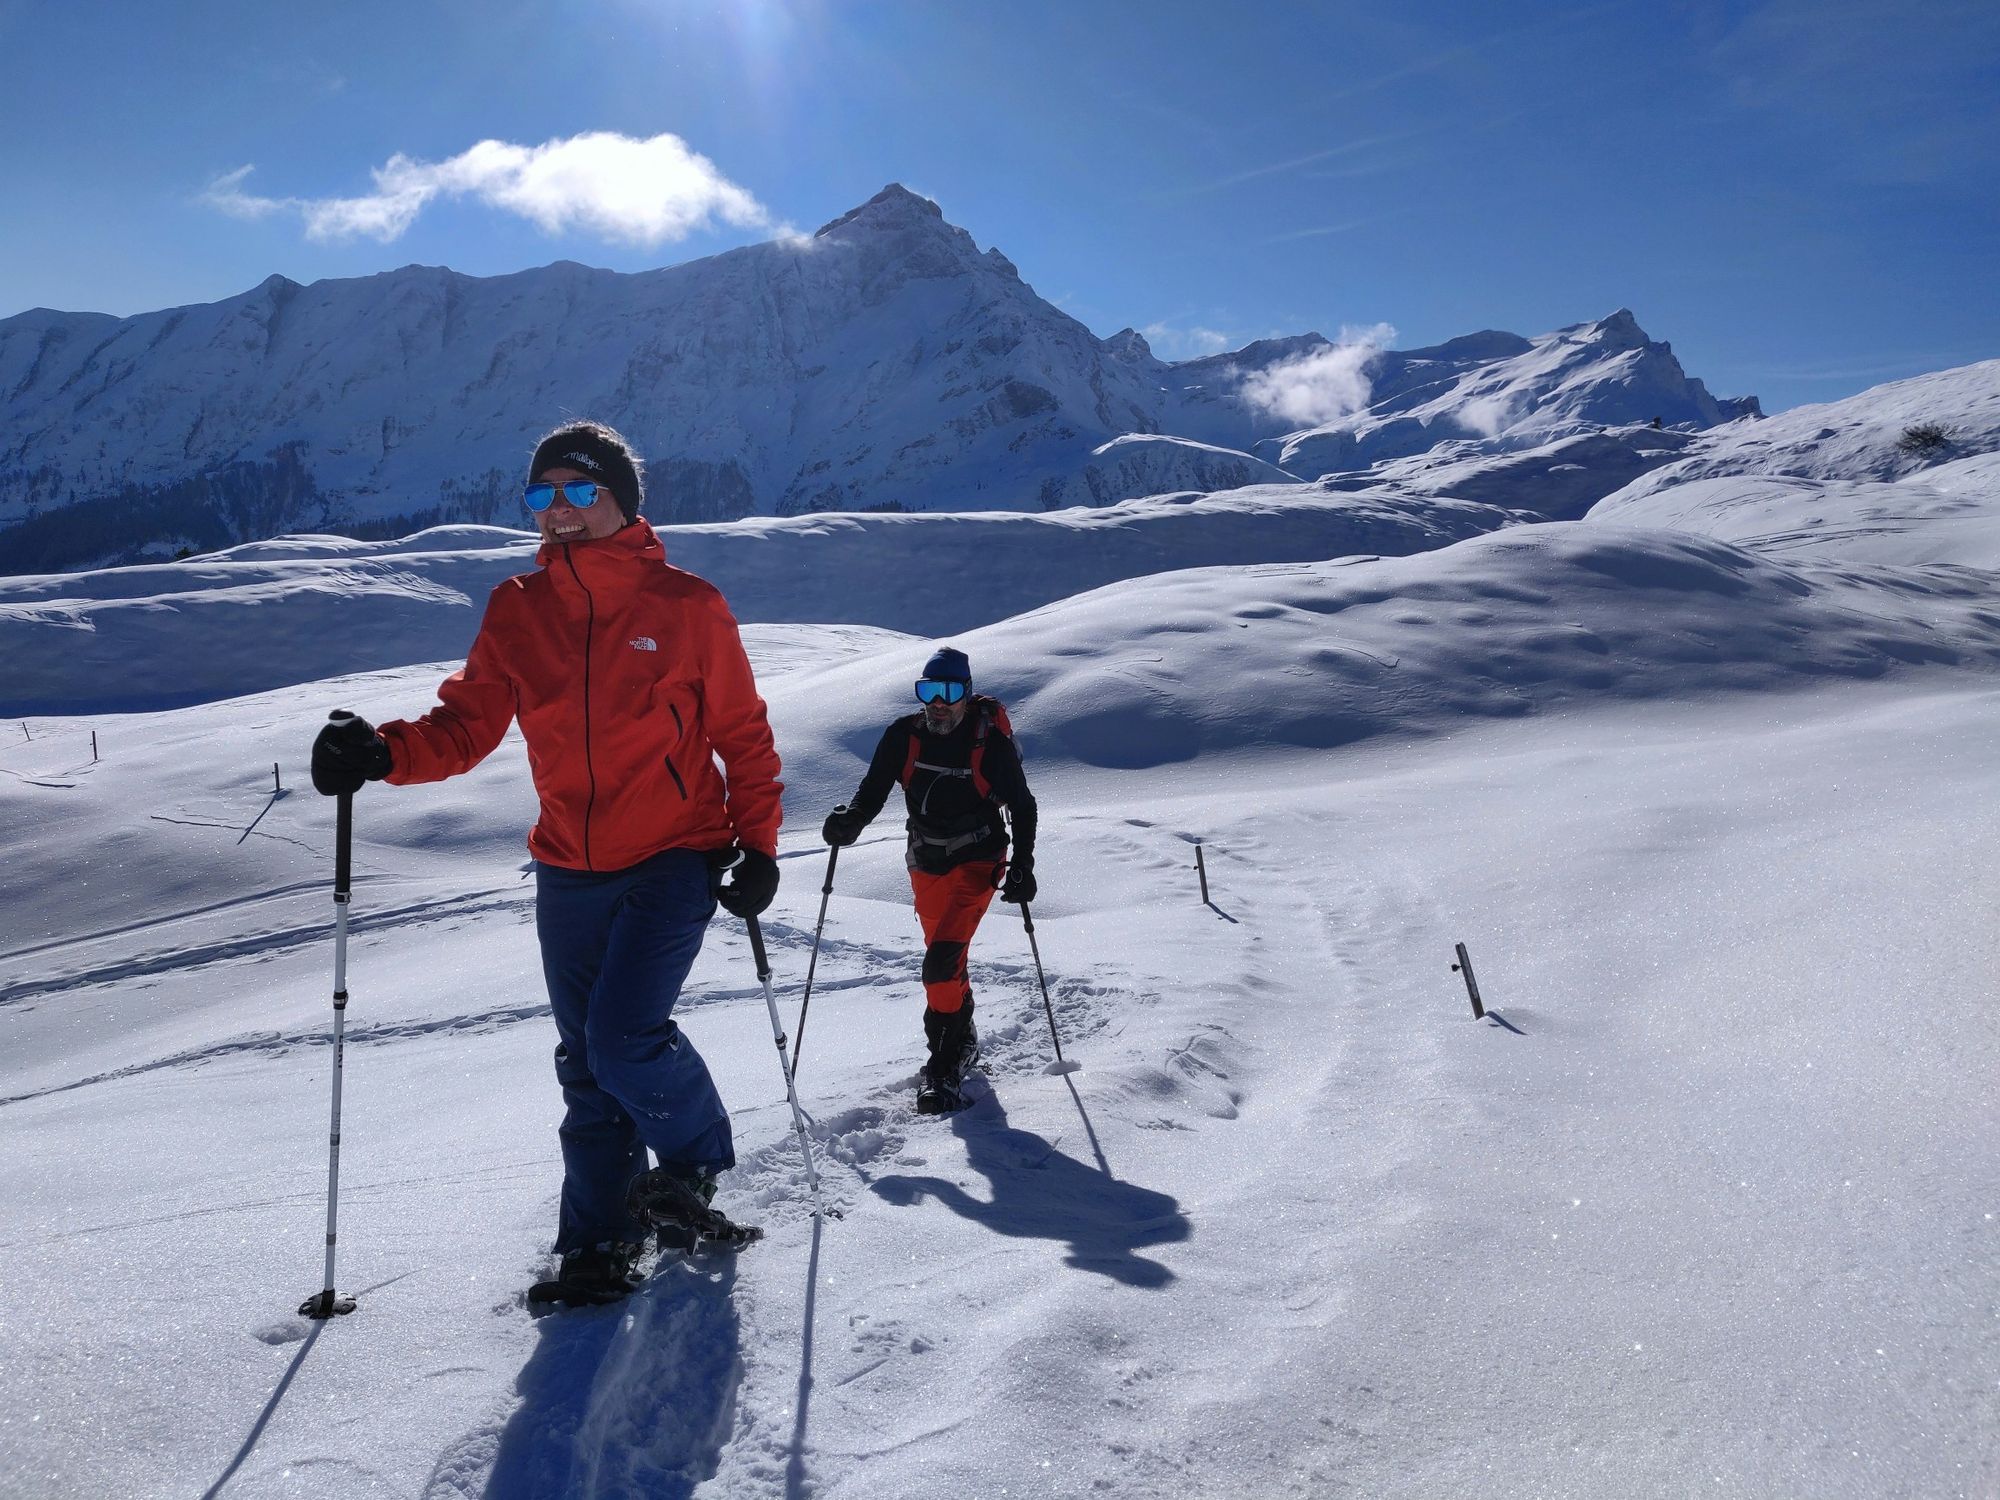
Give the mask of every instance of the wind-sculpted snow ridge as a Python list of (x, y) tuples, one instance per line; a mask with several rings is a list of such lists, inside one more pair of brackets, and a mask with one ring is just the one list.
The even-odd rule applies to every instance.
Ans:
[[(989, 688), (1009, 704), (1036, 758), (1127, 769), (1182, 762), (1219, 752), (1342, 746), (1384, 735), (1448, 732), (1453, 727), (1617, 699), (1694, 699), (1726, 691), (1757, 692), (1929, 666), (2000, 672), (2000, 610), (1988, 572), (1955, 566), (1786, 566), (1748, 550), (1685, 533), (1600, 524), (1552, 523), (1514, 527), (1420, 555), (1197, 570), (1130, 580), (958, 638)], [(889, 652), (896, 666), (861, 656), (813, 681), (777, 690), (831, 695), (855, 703), (853, 728), (840, 743), (862, 755), (868, 727), (891, 711), (922, 650), (915, 643)]]
[[(463, 657), (493, 586), (534, 566), (534, 539), (495, 528), (450, 527), (388, 543), (296, 536), (175, 563), (0, 580), (0, 649), (11, 658), (0, 713), (121, 712), (180, 706), (327, 677)], [(716, 582), (743, 623), (846, 622), (932, 636), (967, 630), (1127, 577), (1204, 564), (1302, 560), (1356, 553), (1399, 554), (1428, 549), (1521, 519), (1492, 505), (1385, 493), (1332, 493), (1307, 485), (1256, 486), (1214, 496), (1180, 495), (1046, 514), (832, 515), (667, 529), (663, 535), (669, 561)]]
[(1880, 481), (1742, 475), (1696, 480), (1646, 492), (1625, 492), (1597, 504), (1586, 521), (1676, 529), (1709, 535), (1778, 559), (1904, 564), (1949, 563), (2000, 570), (2000, 453), (1989, 453), (1926, 470), (1900, 480)]
[(1171, 436), (1128, 434), (1096, 448), (1087, 462), (1070, 475), (1045, 481), (1037, 498), (1046, 509), (1075, 505), (1104, 505), (1128, 497), (1180, 492), (1215, 492), (1252, 486), (1296, 483), (1294, 476), (1249, 453)]
[(1550, 521), (1579, 519), (1598, 501), (1640, 476), (1680, 457), (1695, 437), (1689, 431), (1643, 425), (1568, 436), (1524, 448), (1517, 439), (1467, 439), (1448, 441), (1413, 457), (1385, 462), (1362, 474), (1327, 476), (1321, 482), (1331, 488), (1391, 488), (1504, 506)]

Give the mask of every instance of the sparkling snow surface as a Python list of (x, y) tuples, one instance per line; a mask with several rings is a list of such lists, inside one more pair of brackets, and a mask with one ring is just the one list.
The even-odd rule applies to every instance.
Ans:
[[(1889, 507), (1880, 473), (1821, 473), (1824, 537), (1806, 549), (1767, 541), (1802, 524), (1761, 486), (1602, 507), (1585, 522), (1459, 529), (1463, 506), (1408, 557), (1266, 551), (1183, 572), (1274, 497), (1252, 490), (1143, 567), (1078, 561), (1130, 526), (1040, 525), (1047, 590), (1026, 613), (974, 600), (954, 637), (1014, 712), (1044, 820), (1036, 930), (1070, 1075), (1050, 1077), (1048, 1021), (1017, 911), (996, 907), (971, 951), (988, 1080), (962, 1115), (915, 1117), (920, 950), (892, 814), (840, 860), (798, 1080), (834, 1222), (814, 1223), (743, 925), (719, 916), (679, 1012), (735, 1111), (740, 1159), (720, 1202), (770, 1235), (736, 1260), (668, 1264), (625, 1306), (532, 1320), (520, 1293), (546, 1269), (559, 1181), (556, 1091), (522, 840), (533, 806), (517, 736), (467, 778), (358, 796), (338, 1282), (360, 1310), (323, 1326), (295, 1315), (322, 1272), (332, 977), (331, 806), (306, 785), (305, 752), (327, 709), (416, 713), (453, 665), (368, 578), (388, 549), (311, 540), (235, 550), (257, 593), (220, 601), (213, 559), (156, 569), (119, 604), (112, 572), (7, 595), (10, 696), (72, 705), (0, 724), (0, 1491), (9, 1496), (1560, 1496), (1990, 1496), (2000, 1489), (2000, 1047), (1992, 1023), (2000, 955), (2000, 633), (1992, 468)], [(938, 567), (899, 563), (908, 600), (886, 602), (867, 548), (901, 546), (898, 517), (751, 525), (827, 603), (822, 625), (743, 608), (788, 772), (785, 884), (766, 922), (785, 1025), (793, 1033), (827, 856), (816, 835), (929, 649), (922, 599), (945, 609), (994, 518), (927, 517)], [(475, 535), (408, 608), (458, 620), (510, 566)], [(60, 612), (146, 620), (101, 659)], [(265, 651), (321, 650), (302, 686), (258, 676)], [(1450, 961), (1468, 944), (1490, 1014), (1476, 1023)], [(133, 712), (185, 681), (203, 701)]]

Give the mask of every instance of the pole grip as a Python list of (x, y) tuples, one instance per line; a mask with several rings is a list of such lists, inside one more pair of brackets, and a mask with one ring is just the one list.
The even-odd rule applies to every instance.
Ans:
[(343, 902), (348, 898), (351, 882), (352, 822), (353, 798), (351, 793), (341, 793), (336, 800), (336, 832), (334, 896), (337, 902)]
[(833, 888), (835, 871), (839, 852), (839, 845), (831, 845), (829, 849), (829, 857), (825, 879), (822, 889), (823, 896), (830, 896)]
[[(344, 901), (349, 893), (351, 882), (352, 793), (341, 793), (337, 799), (335, 864), (335, 901)], [(349, 710), (338, 709), (330, 712), (328, 722), (347, 738), (362, 738), (361, 721)]]
[(761, 982), (769, 982), (771, 973), (760, 923), (756, 915), (746, 916), (745, 920), (757, 975)]

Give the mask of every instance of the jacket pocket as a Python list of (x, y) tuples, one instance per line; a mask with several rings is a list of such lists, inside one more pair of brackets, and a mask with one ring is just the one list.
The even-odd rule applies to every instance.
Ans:
[(683, 800), (686, 800), (688, 794), (685, 783), (673, 760), (671, 753), (665, 753), (661, 758)]

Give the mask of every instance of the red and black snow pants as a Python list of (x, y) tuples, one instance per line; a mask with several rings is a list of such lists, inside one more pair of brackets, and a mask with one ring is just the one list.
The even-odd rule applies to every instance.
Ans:
[(937, 875), (911, 869), (910, 874), (917, 912), (926, 944), (922, 973), (928, 1009), (946, 1014), (957, 1013), (970, 995), (966, 957), (969, 944), (995, 893), (1006, 868), (1005, 861), (974, 860)]

